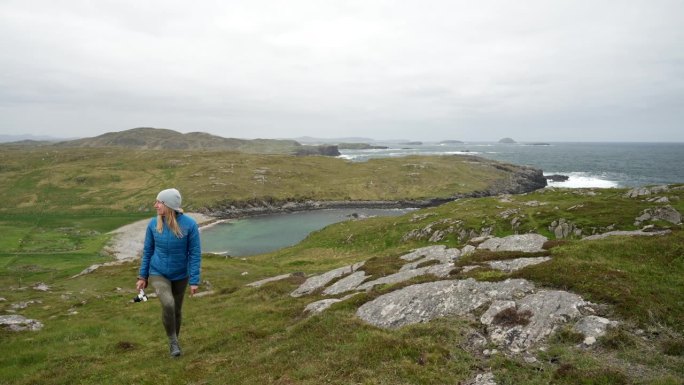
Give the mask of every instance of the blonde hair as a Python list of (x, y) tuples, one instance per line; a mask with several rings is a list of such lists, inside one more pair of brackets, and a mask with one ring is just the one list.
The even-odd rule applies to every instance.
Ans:
[(156, 229), (158, 233), (163, 233), (163, 228), (165, 223), (164, 218), (166, 218), (166, 225), (174, 235), (178, 238), (182, 238), (183, 236), (182, 232), (178, 224), (175, 211), (167, 206), (163, 205), (164, 209), (164, 213), (157, 216), (157, 224)]

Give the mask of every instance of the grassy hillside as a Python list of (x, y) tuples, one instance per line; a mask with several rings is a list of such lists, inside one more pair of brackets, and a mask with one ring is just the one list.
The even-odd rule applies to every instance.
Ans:
[[(546, 190), (519, 196), (466, 199), (396, 217), (339, 223), (316, 232), (298, 245), (268, 254), (243, 259), (203, 256), (203, 288), (215, 294), (187, 300), (182, 341), (184, 356), (175, 360), (168, 358), (157, 301), (130, 303), (138, 264), (99, 269), (90, 275), (68, 280), (69, 275), (97, 260), (107, 259), (97, 253), (106, 240), (105, 232), (137, 217), (77, 213), (72, 216), (49, 214), (3, 216), (0, 264), (1, 315), (20, 301), (35, 301), (17, 312), (46, 324), (41, 332), (0, 332), (0, 383), (139, 384), (193, 383), (198, 384), (460, 384), (491, 368), (499, 384), (681, 384), (684, 380), (684, 302), (684, 232), (678, 225), (656, 220), (655, 227), (672, 229), (672, 234), (653, 238), (620, 237), (588, 242), (574, 236), (547, 244), (552, 261), (513, 273), (479, 269), (452, 277), (491, 280), (522, 276), (540, 286), (570, 290), (602, 305), (602, 314), (622, 322), (593, 348), (577, 347), (577, 337), (570, 330), (560, 330), (535, 355), (536, 363), (503, 354), (486, 356), (472, 346), (467, 336), (479, 325), (467, 319), (449, 318), (389, 331), (366, 325), (354, 315), (358, 305), (397, 288), (384, 286), (335, 305), (319, 316), (305, 317), (303, 307), (322, 296), (295, 298), (288, 296), (304, 279), (295, 277), (256, 289), (245, 287), (246, 283), (288, 272), (318, 273), (364, 259), (376, 275), (388, 274), (398, 269), (398, 256), (412, 249), (431, 244), (426, 238), (406, 238), (406, 233), (427, 228), (448, 230), (449, 224), (478, 233), (488, 227), (495, 236), (532, 231), (554, 237), (548, 226), (562, 217), (586, 233), (635, 229), (634, 218), (647, 208), (662, 205), (624, 196), (624, 190)], [(456, 262), (460, 266), (491, 260), (517, 257), (514, 253), (479, 252)], [(674, 189), (663, 194), (674, 208), (684, 213), (684, 189)], [(449, 232), (437, 243), (460, 248), (469, 241), (457, 231)], [(31, 289), (39, 281), (51, 285), (48, 293)]]
[(509, 179), (517, 167), (511, 166), (503, 167), (497, 162), (470, 157), (447, 156), (373, 160), (365, 163), (352, 163), (341, 159), (326, 157), (300, 157), (284, 155), (259, 155), (220, 151), (140, 150), (120, 148), (31, 148), (4, 147), (0, 154), (0, 212), (68, 210), (97, 210), (132, 211), (149, 210), (157, 192), (172, 185), (183, 193), (185, 209), (192, 210), (244, 202), (270, 200), (381, 200), (439, 198), (482, 190)]

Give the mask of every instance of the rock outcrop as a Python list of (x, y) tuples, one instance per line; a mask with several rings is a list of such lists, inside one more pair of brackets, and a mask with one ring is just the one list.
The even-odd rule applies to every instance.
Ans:
[(554, 233), (556, 239), (563, 239), (573, 235), (577, 236), (581, 236), (582, 232), (582, 229), (578, 228), (575, 224), (567, 221), (563, 218), (554, 221), (549, 225), (548, 229)]
[(542, 263), (551, 260), (551, 257), (537, 257), (535, 258), (520, 258), (509, 260), (491, 261), (487, 262), (489, 266), (493, 269), (509, 272), (517, 271), (526, 267)]
[(682, 220), (681, 214), (674, 208), (670, 204), (665, 206), (657, 207), (645, 209), (640, 216), (635, 219), (635, 225), (638, 226), (647, 221), (654, 221), (659, 220), (669, 222), (675, 224), (680, 224)]
[(628, 231), (610, 231), (605, 233), (588, 236), (581, 239), (583, 241), (589, 241), (594, 240), (603, 239), (614, 236), (656, 236), (665, 235), (671, 233), (671, 230), (667, 230), (651, 231), (638, 230)]
[(335, 279), (345, 276), (354, 272), (364, 264), (364, 262), (354, 264), (332, 270), (320, 275), (316, 275), (308, 278), (303, 284), (290, 294), (293, 297), (298, 297), (312, 293), (317, 290), (322, 288)]
[(273, 277), (268, 278), (253, 282), (246, 284), (246, 286), (257, 288), (262, 286), (268, 283), (275, 282), (281, 280), (287, 279), (293, 276), (295, 276), (303, 273), (286, 273), (288, 274), (284, 274)]
[[(341, 302), (362, 291), (372, 290), (375, 286), (397, 284), (418, 276), (430, 274), (442, 280), (407, 286), (382, 295), (360, 306), (355, 314), (367, 323), (382, 328), (395, 328), (449, 316), (461, 316), (478, 320), (487, 332), (482, 347), (490, 342), (509, 352), (516, 353), (524, 352), (547, 337), (563, 324), (572, 323), (575, 330), (585, 336), (585, 345), (590, 345), (615, 322), (594, 315), (592, 305), (575, 294), (558, 290), (538, 290), (533, 283), (524, 279), (509, 279), (499, 282), (478, 281), (472, 278), (445, 281), (456, 271), (455, 264), (461, 256), (474, 250), (473, 246), (467, 246), (462, 249), (451, 249), (441, 245), (420, 248), (398, 257), (406, 262), (397, 272), (374, 279), (363, 270), (364, 262), (349, 265), (310, 277), (289, 295), (299, 297), (316, 293), (326, 296), (333, 296), (350, 293), (341, 298), (323, 298), (308, 304), (304, 312), (311, 315), (323, 312), (333, 304)], [(537, 234), (524, 234), (498, 238), (487, 238), (477, 248), (498, 251), (539, 252), (547, 238)], [(547, 256), (482, 262), (478, 265), (463, 266), (461, 272), (482, 266), (507, 272), (511, 272), (536, 264), (547, 262), (552, 258)], [(269, 282), (289, 276), (282, 275), (256, 282)], [(430, 265), (420, 267), (424, 262)], [(254, 282), (251, 286), (260, 286)]]
[(593, 343), (599, 335), (603, 335), (609, 326), (615, 326), (614, 322), (592, 315), (591, 305), (576, 294), (557, 290), (545, 290), (537, 291), (532, 283), (523, 279), (511, 279), (501, 282), (482, 282), (471, 279), (433, 282), (409, 286), (384, 295), (362, 305), (357, 311), (356, 315), (370, 324), (383, 328), (395, 328), (449, 316), (460, 316), (473, 317), (478, 309), (486, 306), (487, 310), (478, 319), (486, 328), (489, 341), (510, 352), (519, 353), (527, 350), (547, 337), (560, 326), (570, 322), (578, 322), (574, 325), (575, 330), (585, 335), (587, 344)]
[(634, 188), (625, 193), (624, 196), (630, 198), (636, 198), (644, 196), (648, 196), (657, 194), (669, 191), (669, 185), (658, 185), (660, 186), (644, 187), (640, 187)]
[(508, 280), (501, 282), (480, 282), (471, 278), (464, 280), (452, 280), (432, 282), (409, 286), (381, 296), (362, 305), (356, 313), (363, 320), (373, 325), (383, 328), (394, 328), (452, 315), (465, 315), (494, 300), (508, 300), (531, 292), (535, 286), (523, 279)]
[(519, 352), (526, 350), (552, 333), (559, 326), (569, 321), (578, 319), (582, 314), (580, 309), (588, 304), (581, 297), (575, 294), (563, 291), (550, 291), (544, 290), (527, 296), (517, 301), (510, 301), (503, 304), (499, 302), (493, 303), (481, 318), (481, 322), (486, 325), (488, 333), (492, 342), (513, 352)]
[(534, 252), (543, 251), (542, 245), (549, 239), (541, 235), (537, 234), (523, 234), (519, 235), (513, 235), (502, 238), (492, 238), (488, 239), (479, 245), (477, 249), (484, 249), (494, 251), (511, 251)]
[(598, 337), (604, 335), (609, 327), (615, 327), (619, 324), (606, 318), (593, 315), (588, 315), (581, 319), (574, 325), (573, 329), (585, 336), (584, 344), (588, 346), (592, 345), (596, 342)]
[(569, 180), (569, 176), (558, 174), (551, 174), (553, 175), (548, 175), (547, 174), (546, 179), (554, 182), (564, 182), (568, 180)]
[(0, 315), (0, 325), (11, 331), (23, 331), (27, 330), (32, 331), (37, 331), (43, 328), (43, 324), (39, 321), (33, 319), (29, 319), (23, 316), (15, 314), (9, 315)]

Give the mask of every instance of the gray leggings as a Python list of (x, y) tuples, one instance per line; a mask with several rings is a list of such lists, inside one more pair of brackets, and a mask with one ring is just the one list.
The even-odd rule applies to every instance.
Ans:
[(188, 278), (177, 281), (171, 281), (162, 276), (149, 276), (149, 284), (154, 288), (162, 306), (162, 320), (166, 333), (169, 338), (177, 337), (180, 332), (182, 314), (181, 313), (184, 295), (188, 282)]

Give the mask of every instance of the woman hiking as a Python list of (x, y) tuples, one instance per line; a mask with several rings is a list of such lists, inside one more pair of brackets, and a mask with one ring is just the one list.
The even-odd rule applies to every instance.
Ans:
[(195, 220), (188, 215), (184, 215), (181, 206), (181, 194), (177, 189), (171, 188), (158, 193), (154, 206), (158, 215), (151, 220), (147, 226), (142, 258), (136, 285), (137, 290), (145, 289), (150, 284), (154, 289), (162, 306), (162, 320), (169, 342), (170, 356), (175, 357), (182, 355), (178, 339), (181, 327), (183, 298), (186, 287), (190, 284), (190, 294), (194, 295), (197, 291), (200, 280), (201, 252), (199, 229)]

